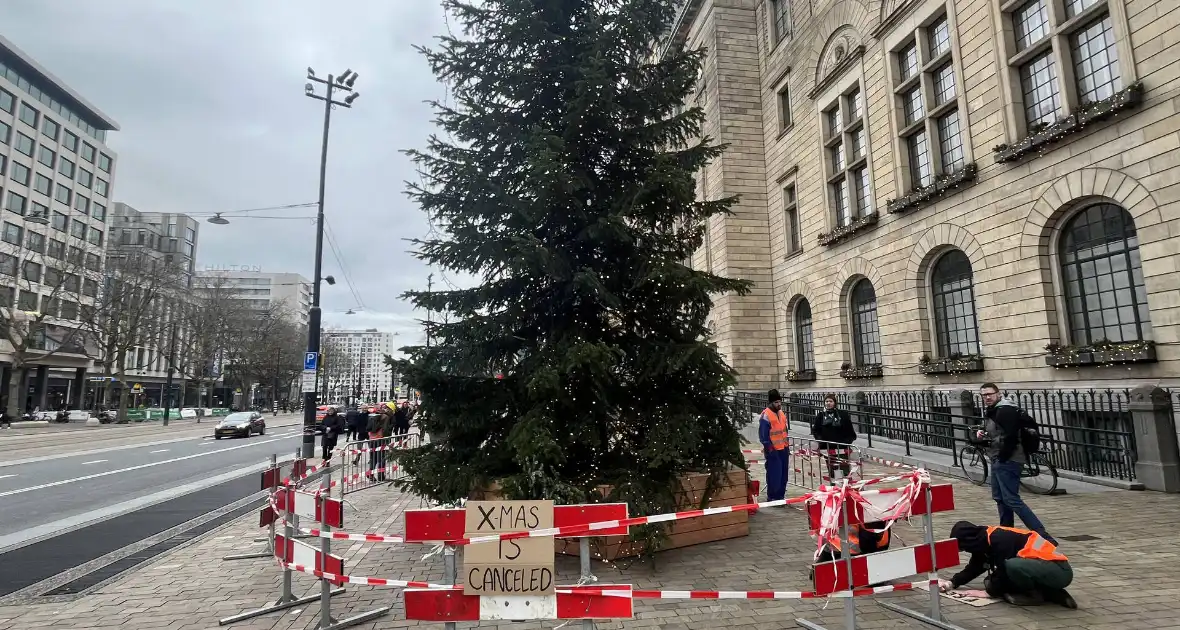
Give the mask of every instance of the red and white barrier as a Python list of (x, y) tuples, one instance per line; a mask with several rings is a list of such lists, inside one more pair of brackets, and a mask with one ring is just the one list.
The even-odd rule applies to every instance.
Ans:
[[(558, 587), (555, 595), (498, 596), (464, 595), (462, 585), (443, 589), (407, 589), (404, 593), (406, 620), (446, 622), (606, 619), (629, 619), (633, 617), (633, 601), (630, 595), (632, 587), (625, 585), (609, 585), (594, 589), (584, 589), (573, 587)], [(602, 589), (627, 594), (608, 596), (601, 594)]]
[[(899, 494), (905, 492), (907, 488), (886, 488), (873, 491), (856, 492), (857, 500), (850, 501), (848, 508), (849, 522), (853, 525), (876, 521), (890, 520), (889, 512), (894, 506)], [(955, 508), (952, 484), (947, 484), (930, 485), (930, 513), (952, 512)], [(808, 503), (806, 507), (810, 530), (815, 531), (821, 529), (823, 503), (817, 500)], [(927, 513), (926, 493), (919, 489), (904, 516), (921, 516)], [(839, 519), (836, 524), (844, 524), (843, 510), (839, 510)]]
[(307, 492), (285, 488), (275, 490), (271, 504), (272, 510), (287, 512), (333, 527), (343, 527), (343, 502), (339, 499), (330, 497), (325, 494)]
[[(933, 560), (930, 545), (924, 545), (884, 551), (852, 557), (851, 562), (852, 578), (851, 588), (860, 588), (937, 570), (954, 567), (960, 565), (958, 543), (954, 538), (935, 542)], [(815, 565), (814, 578), (815, 594), (822, 596), (841, 591), (847, 591), (850, 587), (845, 560), (841, 559)]]
[[(330, 554), (324, 554), (314, 547), (298, 540), (289, 539), (280, 534), (276, 534), (274, 543), (275, 557), (285, 564), (296, 565), (306, 567), (322, 567), (323, 571), (339, 576), (344, 573), (343, 558)], [(330, 581), (338, 585), (344, 583), (330, 578)]]

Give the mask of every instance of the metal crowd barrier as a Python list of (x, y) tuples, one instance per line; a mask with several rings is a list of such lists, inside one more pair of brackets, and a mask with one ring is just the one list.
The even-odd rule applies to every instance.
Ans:
[(862, 479), (864, 454), (861, 448), (853, 445), (823, 442), (810, 438), (794, 437), (788, 436), (788, 484), (808, 490), (817, 490), (821, 484), (831, 485), (832, 481), (838, 478), (836, 473), (855, 481)]
[(396, 464), (396, 451), (415, 448), (421, 445), (421, 434), (414, 433), (386, 438), (348, 442), (337, 449), (343, 479), (348, 481), (343, 493), (348, 494), (401, 479), (406, 475), (401, 467)]

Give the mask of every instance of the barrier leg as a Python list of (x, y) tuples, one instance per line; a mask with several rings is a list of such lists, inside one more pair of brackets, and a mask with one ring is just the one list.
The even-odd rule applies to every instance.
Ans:
[[(219, 626), (224, 626), (309, 603), (322, 598), (322, 594), (295, 598), (292, 591), (292, 571), (284, 565), (283, 571), (282, 590), (279, 598), (272, 604), (259, 609), (248, 611), (219, 620)], [(298, 516), (287, 511), (284, 515), (284, 534), (288, 540), (292, 540), (298, 526)], [(344, 593), (346, 589), (340, 588), (329, 592), (329, 597)], [(276, 549), (276, 555), (287, 561), (285, 548), (280, 555)], [(300, 457), (300, 452), (296, 451), (296, 459)]]
[[(339, 620), (334, 619), (329, 616), (330, 624), (324, 625), (324, 615), (328, 612), (328, 608), (322, 608), (319, 630), (337, 630), (353, 626), (381, 617), (391, 610), (392, 606), (386, 606)], [(344, 480), (348, 478), (342, 475), (340, 487), (340, 498), (344, 497)], [(322, 593), (328, 588), (328, 582), (324, 580), (321, 595), (321, 602), (326, 601)], [(328, 551), (327, 543), (329, 539), (324, 538), (324, 549), (323, 553), (326, 559)], [(325, 531), (330, 531), (330, 527), (326, 524), (322, 524)], [(320, 496), (330, 496), (330, 489)], [(330, 486), (331, 475), (329, 472), (329, 481), (327, 485)], [(325, 513), (322, 507), (320, 513)]]
[[(582, 580), (587, 583), (593, 578), (591, 569), (590, 542), (589, 538), (584, 537), (579, 539), (579, 551), (581, 575)], [(586, 619), (582, 621), (582, 630), (595, 630), (596, 625), (593, 619)]]
[[(456, 583), (457, 572), (455, 550), (451, 544), (444, 545), (444, 583), (452, 585)], [(457, 626), (455, 622), (446, 622), (444, 625), (444, 630), (457, 630)]]
[[(923, 518), (925, 543), (930, 549), (933, 571), (927, 575), (930, 582), (930, 616), (918, 612), (890, 602), (877, 601), (882, 607), (935, 627), (945, 630), (964, 630), (960, 627), (943, 621), (941, 614), (941, 597), (937, 584), (938, 577), (935, 547), (935, 535), (932, 515), (929, 508)], [(933, 505), (930, 484), (926, 483), (924, 488), (925, 498), (927, 507)]]
[[(853, 577), (849, 524), (849, 513), (847, 501), (841, 501), (842, 521), (840, 533), (841, 556), (844, 563), (850, 593), (852, 591)], [(844, 599), (844, 606), (845, 626), (846, 630), (856, 630), (856, 611), (854, 598), (850, 596)], [(798, 617), (795, 624), (809, 630), (826, 630), (824, 627)], [(838, 471), (835, 481), (843, 478), (842, 471)]]

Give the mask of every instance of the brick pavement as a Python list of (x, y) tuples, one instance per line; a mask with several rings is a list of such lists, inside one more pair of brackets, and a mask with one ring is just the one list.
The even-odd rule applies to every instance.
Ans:
[[(1180, 496), (1083, 487), (1060, 497), (1027, 497), (1028, 502), (1057, 536), (1092, 535), (1099, 540), (1062, 543), (1078, 574), (1071, 590), (1081, 606), (1076, 612), (1050, 606), (1021, 610), (999, 602), (980, 609), (943, 599), (943, 609), (951, 621), (971, 630), (998, 627), (1017, 630), (1137, 628), (1180, 628), (1180, 557), (1171, 532), (1180, 517)], [(279, 592), (280, 572), (269, 560), (221, 561), (224, 554), (242, 551), (257, 532), (253, 515), (230, 524), (189, 545), (174, 550), (76, 600), (0, 608), (0, 627), (93, 629), (123, 626), (149, 630), (203, 630), (217, 628), (217, 619), (266, 604)], [(594, 570), (601, 582), (630, 583), (646, 588), (808, 590), (807, 563), (813, 544), (806, 534), (804, 516), (795, 508), (763, 510), (752, 518), (750, 537), (660, 553), (654, 561), (620, 565), (596, 564)], [(620, 624), (599, 623), (599, 628), (656, 628), (672, 630), (724, 627), (734, 630), (793, 628), (799, 616), (839, 629), (842, 604), (805, 601), (636, 601), (636, 619)], [(428, 548), (339, 542), (351, 574), (441, 582), (442, 557), (423, 558)], [(348, 495), (357, 512), (349, 511), (350, 531), (401, 532), (401, 511), (421, 503), (392, 489), (380, 487)], [(353, 586), (332, 601), (335, 616), (343, 617), (392, 603), (394, 611), (359, 628), (406, 628), (420, 625), (403, 619), (398, 589)], [(993, 523), (995, 511), (987, 490), (956, 480), (957, 511), (936, 516), (936, 530), (944, 535), (956, 519)], [(253, 630), (311, 630), (318, 619), (318, 604), (243, 622), (232, 627)], [(868, 629), (921, 627), (865, 599), (858, 599), (859, 627)], [(899, 593), (879, 597), (923, 610), (929, 601), (927, 593)], [(577, 579), (576, 558), (558, 558), (558, 573), (567, 584)], [(556, 627), (558, 623), (487, 623), (478, 627), (510, 629)], [(318, 582), (306, 576), (295, 575), (296, 595), (318, 593)], [(896, 535), (908, 545), (921, 541), (920, 532), (900, 523)]]

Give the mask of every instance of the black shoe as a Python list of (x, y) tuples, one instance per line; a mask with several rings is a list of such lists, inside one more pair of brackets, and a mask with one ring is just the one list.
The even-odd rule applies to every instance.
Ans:
[(1006, 593), (1003, 597), (1006, 602), (1015, 606), (1036, 606), (1043, 603), (1043, 599), (1037, 595), (1020, 594)]
[(1065, 590), (1061, 590), (1045, 592), (1044, 596), (1045, 600), (1075, 611), (1078, 607), (1076, 600)]

